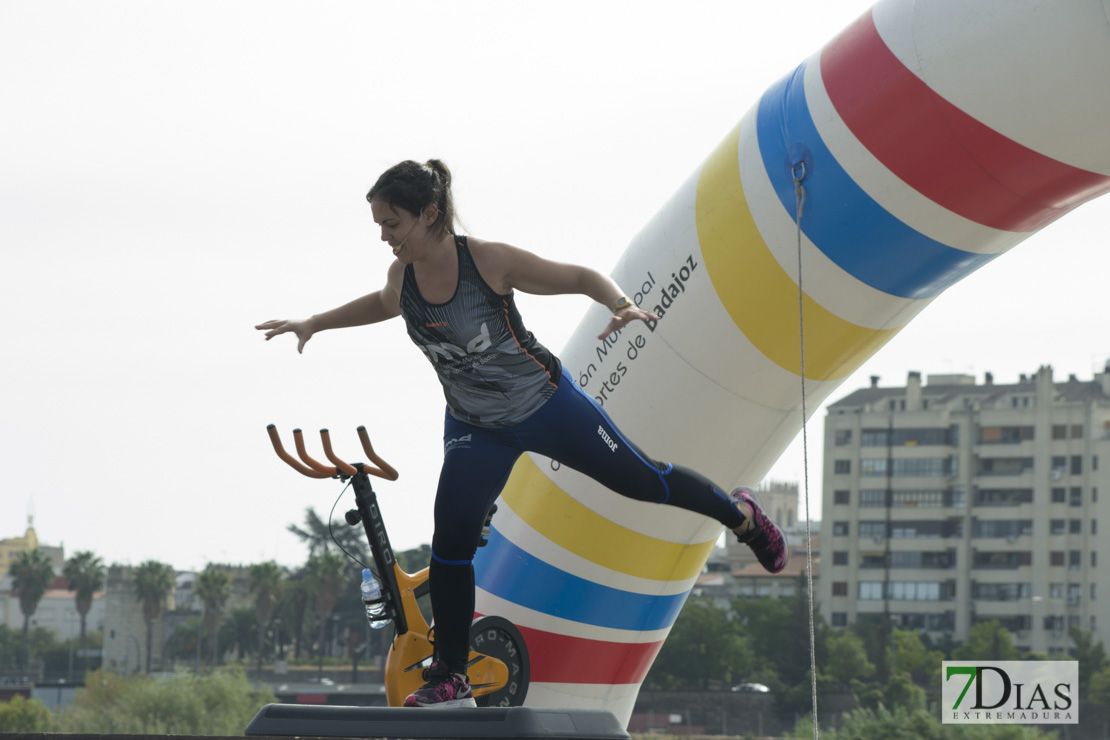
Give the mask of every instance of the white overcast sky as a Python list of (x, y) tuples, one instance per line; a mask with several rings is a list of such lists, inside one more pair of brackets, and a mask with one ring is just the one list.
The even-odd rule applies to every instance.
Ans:
[[(42, 543), (95, 551), (108, 562), (137, 563), (152, 557), (186, 570), (215, 561), (303, 563), (305, 551), (284, 528), (311, 506), (326, 514), (341, 486), (300, 477), (273, 457), (264, 427), (276, 422), (291, 446), (290, 430), (330, 428), (339, 455), (360, 459), (354, 428), (363, 423), (403, 477), (378, 489), (396, 548), (430, 541), (431, 505), (441, 454), (443, 400), (432, 371), (397, 323), (318, 335), (298, 357), (292, 340), (266, 343), (252, 327), (263, 319), (305, 317), (380, 287), (391, 255), (379, 241), (363, 194), (381, 171), (400, 159), (440, 157), (454, 170), (458, 211), (466, 231), (609, 271), (631, 239), (768, 88), (871, 5), (857, 0), (674, 2), (124, 2), (3, 0), (0, 11), (0, 538), (22, 535), (30, 513)], [(1002, 383), (1045, 364), (1086, 379), (1110, 357), (1105, 317), (1109, 204), (1105, 200), (1084, 206), (948, 291), (831, 396), (834, 401), (880, 374), (885, 384), (904, 384), (906, 371), (993, 373)], [(586, 309), (586, 298), (523, 298), (518, 299), (528, 327), (558, 352)], [(809, 488), (814, 516), (819, 515), (823, 408), (808, 425)], [(770, 475), (805, 482), (800, 436)]]

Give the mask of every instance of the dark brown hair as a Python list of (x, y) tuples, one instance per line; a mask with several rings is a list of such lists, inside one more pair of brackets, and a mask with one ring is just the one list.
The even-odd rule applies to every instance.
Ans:
[(402, 208), (418, 217), (427, 205), (436, 204), (438, 215), (431, 228), (441, 228), (444, 233), (454, 234), (455, 215), (451, 190), (451, 172), (441, 160), (432, 159), (423, 164), (408, 159), (387, 169), (370, 189), (366, 196), (367, 202), (380, 198), (395, 208)]

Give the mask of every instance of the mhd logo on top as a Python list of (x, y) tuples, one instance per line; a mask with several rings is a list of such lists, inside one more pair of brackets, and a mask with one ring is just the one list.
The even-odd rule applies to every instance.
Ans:
[(1078, 724), (1078, 663), (1074, 661), (944, 661), (942, 665), (942, 722), (946, 724)]

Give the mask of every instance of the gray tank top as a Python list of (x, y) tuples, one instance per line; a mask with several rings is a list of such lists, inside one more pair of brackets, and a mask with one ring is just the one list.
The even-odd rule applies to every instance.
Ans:
[(500, 428), (518, 424), (535, 412), (555, 392), (561, 373), (561, 362), (524, 327), (512, 294), (498, 295), (482, 278), (469, 251), (466, 236), (457, 236), (458, 278), (455, 294), (445, 303), (433, 304), (424, 300), (419, 291), (412, 264), (406, 266), (400, 298), (401, 312), (411, 339), (426, 355), (438, 374), (450, 412), (457, 419), (480, 427)]

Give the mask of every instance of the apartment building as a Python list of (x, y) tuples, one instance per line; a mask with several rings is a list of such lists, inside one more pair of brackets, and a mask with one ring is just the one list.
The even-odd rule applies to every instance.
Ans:
[(1110, 645), (1110, 562), (1099, 564), (1099, 490), (1110, 494), (1110, 363), (1089, 382), (1073, 377), (1057, 383), (1049, 365), (1011, 384), (996, 384), (989, 372), (981, 384), (969, 375), (930, 375), (923, 384), (920, 373), (909, 372), (905, 387), (880, 387), (878, 379), (829, 406), (825, 422), (823, 485), (824, 565), (817, 591), (822, 614), (834, 628), (888, 614), (897, 627), (928, 632), (934, 639), (964, 641), (972, 624), (995, 619), (1010, 630), (1017, 648), (1047, 652), (1068, 649), (1071, 625), (1095, 630), (1102, 641)]

